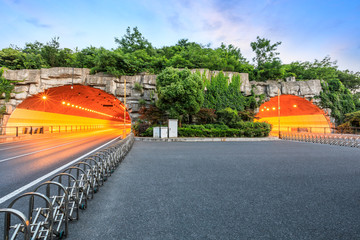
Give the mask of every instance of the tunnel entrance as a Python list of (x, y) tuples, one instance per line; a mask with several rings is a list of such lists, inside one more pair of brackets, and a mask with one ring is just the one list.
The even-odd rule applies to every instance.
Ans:
[(30, 131), (28, 127), (33, 127), (39, 131), (60, 131), (87, 128), (115, 128), (124, 129), (129, 133), (131, 128), (131, 121), (130, 116), (123, 103), (114, 96), (98, 89), (82, 85), (67, 85), (48, 89), (43, 92), (25, 99), (22, 103), (20, 103), (11, 115), (6, 125), (7, 130), (7, 134), (11, 134), (17, 126), (17, 131), (24, 133), (24, 131)]
[(279, 97), (274, 97), (260, 106), (258, 115), (256, 115), (257, 121), (270, 123), (272, 127), (271, 135), (278, 135), (279, 131), (286, 132), (302, 132), (325, 133), (330, 133), (331, 129), (331, 123), (324, 111), (306, 99), (292, 95), (282, 95)]

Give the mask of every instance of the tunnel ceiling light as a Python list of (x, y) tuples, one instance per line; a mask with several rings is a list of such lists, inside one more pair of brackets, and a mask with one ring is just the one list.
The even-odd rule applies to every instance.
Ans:
[(105, 116), (112, 118), (116, 118), (115, 116), (107, 114), (101, 112), (86, 108), (76, 105), (70, 103), (66, 103), (65, 101), (60, 102), (64, 105), (66, 104), (68, 106), (74, 107), (78, 109), (83, 110), (94, 113)]

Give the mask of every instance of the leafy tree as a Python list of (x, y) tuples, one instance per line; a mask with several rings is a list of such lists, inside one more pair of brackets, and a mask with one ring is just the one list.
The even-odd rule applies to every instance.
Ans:
[(54, 37), (41, 49), (41, 54), (44, 59), (47, 63), (49, 67), (57, 67), (62, 65), (58, 63), (62, 62), (61, 61), (59, 58), (58, 54), (60, 50), (59, 47), (60, 49), (59, 37)]
[(5, 67), (12, 70), (17, 69), (21, 69), (25, 68), (24, 63), (24, 59), (23, 54), (20, 50), (11, 48), (5, 48), (0, 51), (0, 66)]
[(150, 54), (153, 50), (152, 44), (146, 39), (143, 36), (139, 31), (137, 27), (133, 28), (132, 32), (130, 27), (128, 27), (126, 31), (126, 34), (120, 39), (115, 37), (115, 41), (118, 45), (119, 43), (119, 48), (125, 53), (130, 53), (134, 52), (138, 50), (145, 50)]
[(192, 74), (189, 69), (182, 70), (178, 70), (171, 67), (168, 67), (160, 73), (157, 77), (157, 83), (156, 87), (158, 95), (158, 100), (156, 105), (162, 110), (166, 112), (170, 118), (177, 118), (181, 120), (185, 115), (192, 115), (197, 113), (200, 109), (202, 105), (204, 100), (203, 91), (204, 90), (202, 81), (199, 73)]
[(274, 60), (278, 61), (279, 60), (277, 56), (280, 54), (276, 51), (278, 46), (281, 45), (281, 42), (275, 42), (277, 43), (271, 45), (270, 40), (257, 36), (256, 42), (251, 42), (250, 46), (251, 44), (252, 49), (256, 55), (253, 59), (254, 63), (255, 61), (257, 65), (257, 67), (259, 67), (268, 62), (273, 62)]
[(252, 60), (257, 63), (257, 67), (255, 70), (255, 80), (265, 81), (269, 79), (279, 79), (284, 77), (284, 73), (280, 59), (278, 57), (279, 53), (276, 51), (278, 46), (281, 45), (281, 41), (271, 45), (270, 40), (257, 36), (256, 42), (251, 42), (252, 49), (256, 55)]
[(351, 71), (347, 70), (343, 71), (337, 71), (338, 77), (340, 81), (344, 84), (344, 86), (352, 90), (358, 89), (360, 86), (360, 72), (357, 72), (355, 73)]
[(327, 56), (321, 60), (316, 60), (316, 58), (314, 62), (294, 62), (290, 64), (284, 66), (285, 76), (295, 76), (299, 80), (303, 80), (316, 79), (325, 80), (325, 81), (329, 80), (338, 79), (338, 74), (337, 65), (336, 61), (331, 61), (331, 57)]
[(218, 75), (214, 76), (208, 81), (204, 81), (206, 87), (205, 96), (204, 107), (214, 109), (218, 111), (224, 109), (228, 107), (236, 110), (241, 111), (245, 109), (246, 99), (243, 95), (240, 90), (241, 84), (241, 80), (240, 75), (234, 75), (230, 83), (229, 82), (229, 78), (222, 73), (221, 71)]

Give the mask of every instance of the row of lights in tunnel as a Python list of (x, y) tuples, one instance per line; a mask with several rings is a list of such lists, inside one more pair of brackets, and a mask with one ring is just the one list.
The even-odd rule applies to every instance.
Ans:
[[(260, 110), (262, 111), (266, 111), (264, 110), (269, 111), (270, 111), (270, 108), (265, 106), (264, 107), (264, 108)], [(292, 106), (295, 108), (298, 106), (295, 104)], [(272, 107), (272, 110), (276, 110), (276, 107)], [(280, 107), (279, 108), (280, 110)]]
[(62, 104), (68, 106), (68, 107), (72, 107), (77, 109), (86, 111), (94, 113), (105, 116), (114, 118), (119, 119), (120, 119), (120, 117), (116, 117), (111, 115), (100, 112), (90, 109), (86, 108), (76, 105), (72, 104), (68, 102), (63, 101)]
[[(64, 101), (62, 101), (62, 105), (63, 105), (76, 108), (77, 109), (86, 111), (94, 113), (105, 116), (113, 118), (120, 119), (120, 117), (116, 117), (111, 115), (100, 112), (90, 109), (86, 108), (76, 105), (72, 104), (68, 102), (68, 103)], [(43, 95), (42, 98), (44, 100), (48, 99), (47, 98), (46, 95)]]
[[(121, 119), (120, 117), (116, 117), (111, 115), (100, 112), (90, 109), (86, 108), (76, 105), (70, 103), (65, 101), (62, 101), (62, 105), (63, 105), (75, 108), (77, 109), (86, 111), (94, 113), (105, 116), (117, 119)], [(44, 95), (42, 97), (43, 100), (46, 100), (48, 96)], [(124, 108), (123, 106), (120, 107)]]

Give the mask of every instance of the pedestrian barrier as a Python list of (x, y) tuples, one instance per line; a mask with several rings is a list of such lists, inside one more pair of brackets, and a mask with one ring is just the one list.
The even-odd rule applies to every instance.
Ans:
[[(68, 227), (69, 221), (79, 220), (79, 210), (85, 210), (87, 207), (87, 201), (94, 198), (94, 194), (98, 192), (100, 188), (111, 175), (125, 157), (132, 147), (134, 140), (133, 134), (130, 134), (127, 138), (115, 143), (100, 151), (76, 163), (62, 172), (55, 175), (48, 181), (42, 183), (35, 188), (33, 192), (24, 193), (12, 201), (7, 208), (0, 209), (0, 214), (4, 216), (4, 239), (23, 239), (27, 240), (34, 239), (59, 239), (68, 236)], [(24, 211), (24, 205), (28, 207)]]
[(281, 132), (281, 139), (288, 140), (300, 141), (316, 143), (322, 144), (326, 144), (342, 146), (353, 147), (360, 148), (360, 136), (354, 135), (334, 134), (330, 134), (308, 133), (297, 133), (285, 132)]

